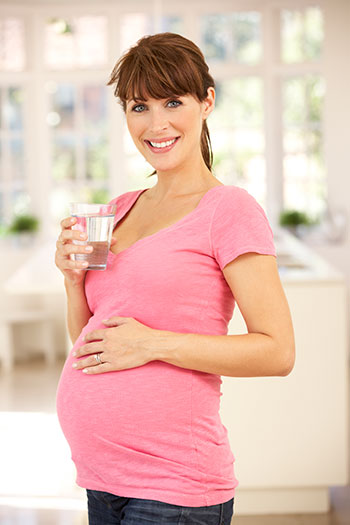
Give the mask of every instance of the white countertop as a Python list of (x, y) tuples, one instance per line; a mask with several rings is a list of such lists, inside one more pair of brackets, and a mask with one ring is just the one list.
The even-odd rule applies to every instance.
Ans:
[(282, 283), (302, 283), (329, 282), (342, 282), (346, 279), (343, 274), (300, 240), (292, 234), (284, 229), (279, 229), (274, 231), (274, 241), (276, 249), (279, 272)]

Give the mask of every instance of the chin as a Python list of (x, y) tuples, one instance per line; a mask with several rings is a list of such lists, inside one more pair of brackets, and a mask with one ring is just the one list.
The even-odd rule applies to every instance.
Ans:
[(167, 172), (165, 171), (173, 170), (179, 168), (179, 163), (177, 162), (173, 163), (169, 163), (163, 162), (165, 163), (158, 162), (160, 163), (155, 163), (151, 164), (148, 159), (148, 163), (152, 166), (154, 170)]

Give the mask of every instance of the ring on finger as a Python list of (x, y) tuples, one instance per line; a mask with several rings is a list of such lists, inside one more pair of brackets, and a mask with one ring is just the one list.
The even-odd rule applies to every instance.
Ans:
[(102, 364), (101, 357), (100, 358), (100, 353), (96, 354), (94, 354), (94, 357), (97, 363), (98, 364)]

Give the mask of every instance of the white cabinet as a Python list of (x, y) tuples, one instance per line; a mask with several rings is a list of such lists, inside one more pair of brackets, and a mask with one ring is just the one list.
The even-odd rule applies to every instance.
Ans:
[[(231, 446), (235, 459), (235, 473), (240, 483), (236, 491), (235, 514), (318, 512), (323, 512), (329, 509), (328, 486), (343, 485), (348, 482), (349, 462), (349, 444), (348, 427), (349, 411), (348, 306), (346, 285), (341, 276), (315, 257), (290, 240), (294, 255), (299, 250), (299, 256), (306, 256), (310, 264), (315, 263), (315, 271), (312, 278), (296, 271), (280, 275), (292, 315), (296, 345), (296, 360), (294, 369), (288, 377), (242, 378), (222, 377), (221, 418), (228, 431)], [(246, 326), (237, 304), (229, 328), (229, 334), (247, 333)], [(316, 271), (323, 267), (323, 276)], [(278, 261), (278, 245), (276, 241), (277, 257)]]

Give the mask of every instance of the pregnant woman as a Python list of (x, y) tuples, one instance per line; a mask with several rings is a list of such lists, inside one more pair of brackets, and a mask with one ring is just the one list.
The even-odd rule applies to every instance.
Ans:
[[(70, 254), (83, 253), (83, 248), (72, 243), (79, 233), (71, 228), (75, 219), (65, 217), (57, 244), (55, 263), (64, 275), (68, 306), (68, 328), (74, 345), (65, 363), (57, 390), (57, 413), (77, 470), (77, 484), (87, 490), (89, 525), (126, 525), (159, 524), (230, 525), (237, 482), (234, 472), (234, 456), (231, 450), (226, 429), (219, 416), (221, 377), (285, 376), (292, 370), (294, 362), (294, 334), (289, 308), (279, 277), (272, 231), (262, 207), (244, 188), (220, 183), (212, 173), (212, 150), (206, 121), (215, 106), (215, 85), (201, 51), (193, 42), (173, 32), (143, 37), (118, 60), (108, 82), (122, 106), (129, 132), (139, 152), (154, 169), (158, 181), (153, 187), (124, 193), (111, 200), (118, 206), (106, 271), (86, 271), (82, 263), (73, 261)], [(248, 334), (226, 335), (236, 301), (248, 328)]]

